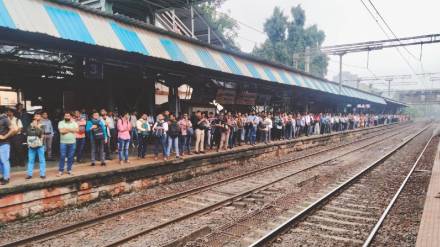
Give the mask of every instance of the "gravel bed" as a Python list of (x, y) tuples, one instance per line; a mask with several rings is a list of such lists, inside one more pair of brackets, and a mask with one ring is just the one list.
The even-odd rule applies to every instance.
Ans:
[[(425, 131), (385, 161), (358, 180), (340, 194), (334, 197), (325, 205), (311, 214), (309, 216), (287, 232), (276, 239), (272, 246), (361, 246), (372, 228), (408, 173), (413, 163), (431, 135), (433, 131)], [(345, 206), (347, 202), (351, 205), (349, 207)], [(390, 246), (401, 246), (392, 244)]]
[[(202, 226), (208, 225), (212, 229), (214, 229), (231, 222), (231, 220), (236, 221), (238, 217), (237, 211), (226, 210), (222, 209), (215, 211), (212, 217), (210, 217), (211, 213), (206, 214), (205, 217), (193, 217), (180, 223), (175, 225), (178, 228), (168, 229), (161, 229), (162, 235), (156, 235), (148, 234), (126, 244), (123, 246), (142, 246), (146, 245), (151, 246), (160, 246), (168, 241), (177, 239), (174, 236), (170, 237), (169, 233), (172, 232), (176, 235), (183, 236), (198, 229)], [(325, 170), (333, 171), (335, 175), (340, 177), (343, 169), (336, 171), (335, 167), (323, 166), (294, 176), (284, 180), (276, 184), (277, 191), (276, 196), (272, 194), (271, 198), (264, 198), (263, 205), (273, 202), (275, 198), (279, 198), (296, 190), (298, 190), (291, 185), (309, 178), (326, 172)], [(258, 181), (264, 184), (268, 178), (279, 176), (278, 174), (285, 175), (292, 172), (292, 166), (287, 166), (275, 170), (271, 170), (270, 174), (263, 174), (243, 179), (237, 182), (240, 186), (241, 191), (252, 188), (254, 181)], [(215, 189), (217, 191), (221, 191), (225, 193), (236, 193), (237, 187), (232, 184), (228, 184)], [(302, 160), (295, 163), (294, 169), (299, 171), (311, 165), (309, 160)], [(252, 203), (245, 203), (248, 208), (247, 214), (240, 214), (242, 215), (253, 214), (255, 207)], [(399, 138), (402, 138), (403, 135), (389, 139), (389, 145)], [(228, 234), (233, 236), (238, 234), (235, 227), (232, 232), (228, 232)], [(319, 163), (318, 158), (314, 156), (313, 163)], [(218, 214), (222, 214), (222, 220), (217, 219)], [(243, 229), (243, 224), (238, 227)], [(347, 168), (352, 165), (346, 164)], [(239, 212), (244, 211), (239, 208)], [(322, 188), (323, 184), (318, 185)], [(324, 160), (329, 158), (326, 156)], [(248, 184), (245, 180), (249, 180)], [(185, 235), (181, 233), (185, 231)], [(251, 188), (247, 186), (252, 185)], [(210, 244), (207, 246), (214, 246)]]
[[(243, 239), (252, 235), (253, 231), (264, 229), (268, 223), (275, 223), (278, 216), (283, 217), (278, 220), (284, 221), (284, 218), (292, 215), (286, 215), (287, 211), (307, 201), (311, 201), (313, 197), (321, 196), (334, 185), (339, 180), (345, 176), (356, 172), (366, 165), (358, 161), (359, 153), (355, 153), (342, 158), (331, 165), (319, 167), (310, 171), (286, 180), (279, 184), (278, 187), (282, 187), (291, 188), (285, 194), (261, 208), (256, 212), (251, 212), (239, 218), (236, 218), (219, 227), (211, 234), (206, 237), (199, 238), (195, 241), (188, 243), (187, 246), (246, 246), (242, 242)], [(384, 152), (384, 149), (378, 151), (378, 147), (370, 147), (370, 149), (362, 151), (365, 156), (373, 160), (378, 154), (378, 152)], [(391, 145), (404, 135), (390, 138), (385, 146)], [(245, 231), (237, 232), (236, 227), (248, 229)], [(308, 183), (298, 183), (298, 181), (304, 181), (305, 179)], [(307, 181), (306, 178), (314, 178)]]
[(425, 153), (415, 171), (392, 208), (383, 223), (371, 245), (372, 246), (415, 246), (417, 238), (418, 230), (420, 225), (423, 212), (424, 204), (431, 176), (431, 172), (440, 138), (439, 136), (433, 138)]
[[(42, 232), (75, 222), (77, 222), (111, 212), (132, 206), (143, 202), (153, 200), (165, 196), (174, 194), (188, 189), (193, 188), (226, 178), (234, 176), (266, 166), (273, 164), (273, 159), (268, 159), (257, 162), (249, 162), (243, 165), (236, 165), (224, 170), (190, 179), (185, 181), (164, 185), (160, 185), (150, 189), (103, 200), (80, 208), (72, 208), (50, 215), (38, 216), (34, 218), (5, 225), (1, 230), (0, 235), (0, 243), (8, 242), (12, 240)], [(283, 158), (288, 159), (327, 148), (328, 147), (322, 146), (291, 154)], [(89, 232), (85, 237), (100, 233)], [(377, 133), (363, 135), (362, 138), (371, 135), (376, 135)], [(122, 216), (119, 221), (127, 221)]]

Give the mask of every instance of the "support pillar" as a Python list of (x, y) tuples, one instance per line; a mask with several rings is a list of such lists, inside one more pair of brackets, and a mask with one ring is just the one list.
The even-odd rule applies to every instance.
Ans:
[(152, 115), (156, 115), (155, 108), (155, 79), (153, 78), (148, 78), (146, 81), (146, 100), (147, 108), (146, 106), (147, 113)]
[(342, 54), (339, 54), (339, 93), (341, 96), (342, 92), (342, 59), (344, 54), (340, 53)]
[(178, 117), (180, 112), (180, 101), (178, 93), (178, 86), (174, 84), (169, 86), (169, 92), (168, 96), (169, 110), (173, 113), (174, 113), (176, 117)]
[(108, 109), (110, 111), (114, 111), (114, 97), (113, 93), (114, 91), (113, 89), (114, 85), (112, 80), (111, 79), (108, 83), (108, 86), (106, 88), (107, 100), (105, 106), (106, 104), (106, 109)]

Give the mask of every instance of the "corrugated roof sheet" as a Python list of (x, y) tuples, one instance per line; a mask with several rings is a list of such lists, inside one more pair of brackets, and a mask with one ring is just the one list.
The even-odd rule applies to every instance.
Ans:
[(44, 33), (54, 37), (112, 48), (185, 63), (213, 70), (275, 82), (307, 88), (333, 94), (356, 98), (381, 104), (387, 104), (383, 98), (372, 94), (350, 88), (344, 86), (340, 94), (338, 86), (323, 79), (319, 79), (290, 70), (283, 66), (278, 67), (270, 65), (270, 62), (262, 63), (215, 48), (200, 45), (196, 42), (192, 42), (152, 30), (145, 29), (133, 24), (113, 18), (105, 14), (101, 14), (74, 7), (69, 4), (60, 4), (45, 0), (0, 0), (0, 26), (25, 31)]

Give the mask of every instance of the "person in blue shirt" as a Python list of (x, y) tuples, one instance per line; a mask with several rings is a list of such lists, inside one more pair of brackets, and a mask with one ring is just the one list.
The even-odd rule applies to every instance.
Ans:
[(96, 159), (96, 155), (98, 152), (102, 167), (106, 165), (105, 160), (104, 146), (108, 141), (108, 137), (105, 123), (100, 117), (99, 113), (96, 110), (92, 115), (91, 119), (87, 121), (86, 127), (86, 131), (90, 137), (91, 147), (91, 166), (95, 166)]
[(256, 145), (256, 135), (257, 127), (259, 123), (259, 119), (256, 115), (255, 111), (252, 111), (250, 115), (247, 118), (247, 122), (249, 126), (249, 140), (251, 145)]

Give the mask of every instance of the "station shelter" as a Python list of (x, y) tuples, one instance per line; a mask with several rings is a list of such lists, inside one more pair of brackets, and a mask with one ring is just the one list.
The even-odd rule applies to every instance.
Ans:
[[(99, 11), (66, 1), (58, 0), (0, 0), (0, 84), (11, 87), (21, 93), (25, 99), (50, 110), (97, 109), (104, 108), (117, 111), (143, 111), (154, 114), (166, 108), (176, 113), (198, 109), (212, 109), (214, 101), (231, 111), (258, 109), (279, 111), (342, 112), (362, 111), (386, 113), (394, 113), (405, 105), (373, 94), (313, 76), (286, 66), (257, 58), (244, 53), (229, 50), (161, 29), (135, 19)], [(168, 100), (163, 104), (158, 104), (157, 98), (161, 91), (159, 85), (167, 86)], [(190, 90), (190, 97), (182, 99), (179, 88), (186, 84)]]

